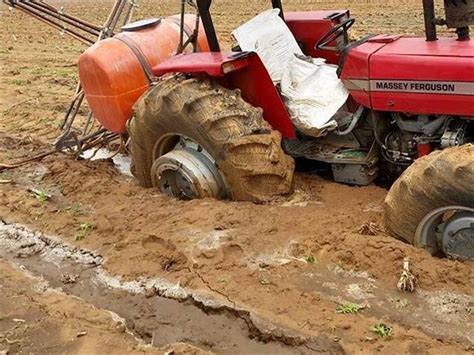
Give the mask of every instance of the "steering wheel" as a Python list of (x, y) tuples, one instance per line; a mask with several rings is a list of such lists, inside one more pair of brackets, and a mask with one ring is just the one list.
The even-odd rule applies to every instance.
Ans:
[(337, 46), (330, 46), (328, 45), (336, 40), (341, 36), (344, 35), (344, 40), (346, 44), (349, 42), (348, 37), (348, 30), (352, 27), (355, 22), (355, 18), (351, 18), (344, 21), (334, 27), (327, 33), (316, 43), (314, 48), (318, 50), (334, 51), (338, 51)]

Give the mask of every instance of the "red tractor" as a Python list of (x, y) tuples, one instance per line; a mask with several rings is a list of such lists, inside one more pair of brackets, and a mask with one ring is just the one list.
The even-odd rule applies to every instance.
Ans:
[[(322, 137), (312, 137), (299, 132), (295, 127), (279, 92), (258, 54), (237, 49), (232, 52), (221, 52), (210, 13), (211, 0), (183, 1), (181, 15), (126, 24), (120, 33), (94, 44), (79, 58), (79, 77), (86, 99), (96, 119), (109, 131), (125, 135), (132, 160), (132, 173), (144, 187), (154, 187), (171, 196), (188, 199), (208, 197), (259, 202), (292, 192), (294, 163), (291, 156), (328, 164), (336, 181), (356, 185), (368, 185), (377, 178), (399, 177), (390, 190), (385, 203), (386, 227), (391, 234), (417, 246), (456, 258), (474, 259), (474, 147), (471, 143), (474, 135), (474, 42), (469, 39), (469, 25), (474, 24), (474, 0), (445, 0), (446, 19), (436, 18), (433, 0), (423, 0), (426, 38), (391, 35), (371, 35), (351, 43), (348, 31), (355, 22), (348, 11), (284, 12), (280, 0), (272, 1), (305, 55), (322, 58), (338, 67), (338, 74), (350, 94), (344, 113), (337, 118), (337, 128)], [(436, 25), (445, 25), (456, 30), (457, 38), (437, 38)], [(196, 8), (196, 15), (185, 15), (185, 2)]]

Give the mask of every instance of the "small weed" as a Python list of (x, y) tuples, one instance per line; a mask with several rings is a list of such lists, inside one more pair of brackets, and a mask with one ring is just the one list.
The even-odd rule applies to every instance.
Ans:
[(40, 203), (44, 203), (49, 200), (50, 197), (44, 192), (42, 191), (37, 191), (39, 192), (35, 193), (36, 198)]
[(392, 328), (389, 326), (383, 323), (382, 323), (374, 325), (371, 329), (371, 331), (378, 336), (382, 338), (386, 338), (391, 336), (392, 334)]
[(8, 180), (12, 179), (12, 174), (10, 172), (6, 172), (6, 171), (4, 172), (0, 172), (0, 180)]
[(339, 306), (336, 309), (336, 313), (345, 314), (356, 314), (360, 311), (361, 307), (359, 305), (352, 303), (346, 303), (346, 304)]
[(32, 83), (28, 80), (16, 79), (12, 80), (11, 79), (11, 83), (18, 86), (24, 86)]
[(311, 255), (306, 257), (306, 262), (310, 264), (314, 264), (317, 263), (317, 259), (313, 256)]
[(86, 222), (81, 224), (78, 231), (76, 232), (75, 237), (74, 236), (75, 241), (80, 241), (84, 239), (89, 232), (93, 229), (93, 225), (90, 223)]
[(80, 225), (80, 229), (86, 232), (90, 231), (92, 228), (93, 227), (91, 223), (85, 222), (87, 223), (83, 223)]

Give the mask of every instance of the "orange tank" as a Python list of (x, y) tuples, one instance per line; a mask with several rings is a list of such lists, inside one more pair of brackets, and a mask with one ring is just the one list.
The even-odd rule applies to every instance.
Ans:
[[(133, 24), (116, 36), (100, 41), (89, 48), (80, 56), (78, 64), (80, 81), (90, 108), (98, 121), (111, 132), (122, 133), (126, 132), (126, 122), (131, 116), (133, 106), (138, 99), (149, 87), (149, 82), (139, 58), (140, 54), (151, 68), (172, 56), (176, 53), (180, 35), (180, 16), (176, 15), (165, 18), (160, 21), (150, 21)], [(195, 28), (196, 15), (185, 15), (185, 41)], [(209, 51), (207, 40), (201, 25), (197, 45), (199, 51)], [(190, 45), (187, 50), (191, 51)]]

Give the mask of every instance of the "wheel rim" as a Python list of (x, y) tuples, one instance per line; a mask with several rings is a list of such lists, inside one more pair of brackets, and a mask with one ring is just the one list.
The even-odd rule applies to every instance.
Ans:
[[(414, 242), (415, 246), (427, 249), (433, 254), (441, 252), (447, 256), (458, 259), (474, 259), (474, 209), (462, 206), (446, 206), (434, 210), (427, 214), (420, 222), (416, 230)], [(445, 220), (443, 220), (448, 212), (452, 215)]]
[(155, 160), (152, 166), (152, 177), (153, 185), (159, 188), (161, 192), (173, 197), (186, 200), (198, 198), (204, 198), (208, 197), (221, 199), (228, 197), (228, 191), (227, 186), (211, 155), (196, 143), (183, 137), (176, 145), (174, 149)]

